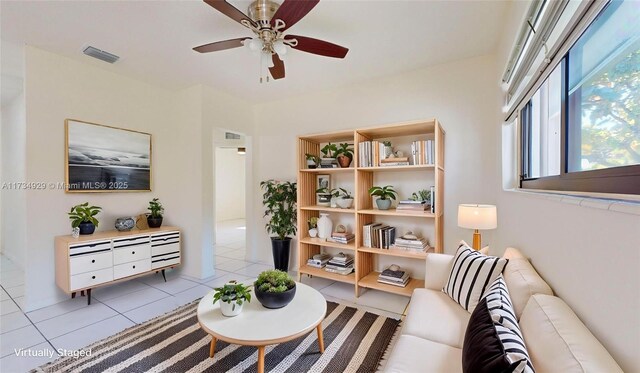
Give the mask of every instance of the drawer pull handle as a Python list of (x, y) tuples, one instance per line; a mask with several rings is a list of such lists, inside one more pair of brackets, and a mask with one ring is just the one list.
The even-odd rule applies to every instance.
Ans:
[(132, 251), (132, 255), (136, 254), (135, 253), (135, 251)]
[(93, 258), (92, 263), (95, 263), (95, 259), (94, 260)]
[(133, 265), (133, 269), (137, 268), (135, 267), (137, 266)]
[(92, 276), (92, 279), (95, 279), (96, 277), (97, 276)]

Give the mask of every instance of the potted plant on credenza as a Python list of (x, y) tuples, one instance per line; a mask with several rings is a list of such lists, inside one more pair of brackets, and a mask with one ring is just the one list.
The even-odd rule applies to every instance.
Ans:
[(150, 212), (147, 216), (147, 221), (149, 228), (158, 228), (162, 225), (163, 219), (164, 208), (158, 198), (153, 198), (149, 203), (148, 209)]
[(297, 192), (297, 184), (294, 182), (283, 182), (272, 180), (268, 180), (260, 183), (261, 188), (264, 192), (263, 195), (263, 204), (265, 207), (264, 217), (269, 219), (266, 225), (267, 232), (273, 235), (271, 238), (273, 258), (275, 268), (283, 271), (288, 271), (290, 247), (292, 236), (296, 234), (297, 211), (296, 212)]
[(84, 235), (94, 234), (95, 228), (100, 224), (96, 217), (101, 210), (101, 207), (95, 206), (89, 206), (88, 202), (77, 205), (71, 208), (70, 212), (68, 214), (71, 221), (72, 228), (79, 228), (79, 234)]

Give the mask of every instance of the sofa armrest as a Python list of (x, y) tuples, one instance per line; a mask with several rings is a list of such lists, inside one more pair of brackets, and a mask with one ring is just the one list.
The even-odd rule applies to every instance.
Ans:
[(448, 278), (453, 262), (454, 256), (446, 254), (428, 253), (426, 257), (425, 286), (425, 288), (439, 291), (443, 288)]

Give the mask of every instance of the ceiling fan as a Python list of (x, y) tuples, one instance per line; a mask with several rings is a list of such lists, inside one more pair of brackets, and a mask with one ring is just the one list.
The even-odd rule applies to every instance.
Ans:
[[(209, 5), (235, 21), (250, 29), (255, 34), (254, 38), (244, 37), (206, 44), (193, 48), (197, 52), (206, 53), (246, 46), (252, 50), (261, 52), (264, 67), (268, 67), (269, 72), (273, 79), (281, 79), (285, 77), (285, 68), (283, 59), (287, 52), (288, 47), (309, 53), (336, 58), (344, 58), (348, 52), (347, 48), (321, 40), (308, 37), (288, 34), (284, 36), (284, 32), (303, 18), (318, 4), (319, 0), (286, 0), (281, 4), (268, 0), (255, 0), (248, 8), (248, 16), (224, 0), (203, 0)], [(269, 80), (268, 74), (265, 80)]]

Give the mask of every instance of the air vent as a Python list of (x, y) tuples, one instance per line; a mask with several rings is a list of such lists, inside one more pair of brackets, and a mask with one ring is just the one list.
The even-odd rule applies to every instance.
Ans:
[(117, 56), (108, 52), (101, 50), (91, 46), (87, 46), (83, 51), (83, 53), (87, 55), (111, 64), (115, 63), (119, 58), (119, 56)]
[(238, 140), (242, 137), (238, 134), (232, 133), (230, 132), (226, 132), (225, 135), (225, 139), (230, 140)]

